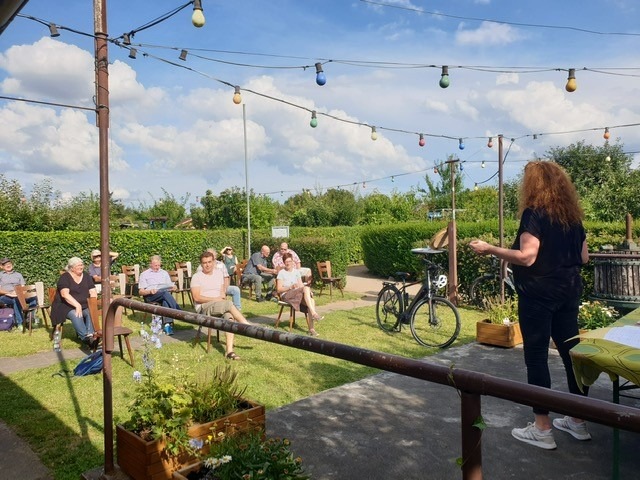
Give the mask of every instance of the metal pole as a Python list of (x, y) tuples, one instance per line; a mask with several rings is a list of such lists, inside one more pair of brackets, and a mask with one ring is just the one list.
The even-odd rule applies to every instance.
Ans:
[(107, 18), (106, 0), (94, 0), (95, 61), (97, 124), (99, 132), (100, 220), (100, 242), (102, 261), (101, 269), (102, 285), (103, 337), (103, 358), (104, 366), (103, 370), (104, 426), (104, 473), (108, 475), (114, 473), (113, 448), (113, 419), (111, 353), (114, 342), (111, 325), (105, 321), (110, 302), (110, 284), (109, 277), (110, 273), (109, 218), (109, 181), (108, 168), (109, 108)]
[[(503, 171), (503, 136), (501, 133), (498, 137), (498, 188), (499, 198), (498, 196), (499, 204), (499, 246), (504, 248), (504, 206)], [(501, 303), (504, 303), (505, 299), (505, 291), (504, 282), (506, 266), (506, 262), (502, 261), (500, 263), (500, 293)]]
[(247, 215), (247, 229), (248, 233), (247, 238), (247, 254), (246, 258), (249, 258), (251, 255), (251, 231), (250, 196), (249, 185), (248, 164), (247, 141), (246, 114), (246, 106), (243, 102), (242, 109), (243, 107), (243, 121), (244, 143), (244, 153), (245, 175), (245, 189), (246, 193)]
[(456, 202), (455, 198), (456, 194), (455, 189), (455, 168), (460, 159), (453, 159), (446, 162), (450, 167), (451, 180), (452, 198), (452, 219), (448, 226), (448, 243), (449, 263), (448, 286), (448, 299), (457, 306), (458, 281), (457, 266), (457, 229), (455, 212), (456, 208)]

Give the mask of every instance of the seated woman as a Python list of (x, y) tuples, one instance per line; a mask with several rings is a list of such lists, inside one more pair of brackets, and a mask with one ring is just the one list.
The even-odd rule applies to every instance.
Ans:
[(88, 307), (88, 297), (96, 297), (97, 293), (93, 280), (89, 275), (84, 273), (84, 263), (79, 257), (73, 257), (68, 260), (66, 271), (60, 276), (57, 286), (57, 292), (51, 308), (51, 319), (54, 327), (63, 324), (66, 319), (71, 320), (78, 337), (82, 342), (94, 348), (98, 345), (99, 337), (95, 332)]
[(221, 250), (222, 260), (227, 269), (229, 275), (232, 279), (235, 278), (236, 268), (238, 261), (237, 257), (234, 253), (233, 247), (227, 246)]
[(286, 302), (293, 306), (293, 308), (306, 314), (307, 321), (310, 335), (314, 336), (318, 335), (314, 328), (314, 322), (323, 319), (318, 314), (315, 308), (315, 302), (311, 296), (311, 291), (309, 287), (303, 284), (299, 270), (295, 269), (295, 265), (291, 254), (287, 252), (283, 256), (284, 268), (278, 272), (276, 279), (276, 290), (281, 300)]

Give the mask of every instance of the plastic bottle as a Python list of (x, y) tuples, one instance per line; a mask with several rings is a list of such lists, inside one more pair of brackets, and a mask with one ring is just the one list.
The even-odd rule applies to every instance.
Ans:
[(54, 336), (53, 342), (54, 346), (54, 351), (56, 352), (60, 352), (61, 350), (60, 342), (61, 338), (60, 333), (59, 331), (55, 331)]

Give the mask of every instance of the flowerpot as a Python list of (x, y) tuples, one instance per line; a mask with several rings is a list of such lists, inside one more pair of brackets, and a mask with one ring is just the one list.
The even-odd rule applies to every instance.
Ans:
[(477, 322), (476, 336), (476, 340), (480, 343), (510, 348), (522, 343), (522, 337), (520, 327), (518, 322), (507, 324), (493, 324), (488, 320)]
[[(125, 429), (120, 425), (116, 425), (116, 434), (117, 460), (121, 470), (135, 480), (171, 480), (173, 472), (195, 461), (194, 457), (186, 454), (177, 457), (168, 455), (165, 451), (164, 440), (146, 441), (136, 434)], [(245, 401), (245, 409), (207, 423), (194, 425), (188, 430), (189, 437), (205, 441), (212, 431), (254, 431), (258, 428), (264, 431), (265, 415), (265, 410), (264, 406)]]
[(199, 461), (188, 465), (172, 473), (172, 480), (188, 480), (188, 475), (193, 472), (198, 472), (202, 468), (203, 462)]

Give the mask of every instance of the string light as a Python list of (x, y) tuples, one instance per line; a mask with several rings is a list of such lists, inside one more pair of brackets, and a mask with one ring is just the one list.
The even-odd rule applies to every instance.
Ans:
[(240, 88), (239, 86), (235, 86), (234, 88), (233, 103), (237, 105), (239, 105), (242, 101), (240, 90)]
[(538, 134), (533, 134), (533, 139), (536, 140), (538, 139)]
[(493, 146), (493, 141), (492, 137), (489, 137), (488, 140), (487, 146), (488, 148), (492, 148)]
[(371, 128), (371, 140), (375, 141), (378, 139), (378, 135), (376, 131), (376, 128), (377, 127), (373, 126)]
[(436, 167), (434, 167), (434, 174), (438, 174), (438, 168)]
[(484, 159), (481, 164), (481, 168), (485, 168), (486, 167)]
[(363, 180), (362, 187), (364, 190), (366, 188), (366, 184)]
[(315, 62), (316, 74), (316, 81), (317, 85), (322, 86), (326, 84), (326, 76), (323, 71), (322, 66), (320, 62), (316, 63)]
[(123, 40), (123, 44), (126, 45), (130, 45), (131, 43), (130, 38), (130, 34), (126, 33), (122, 35)]
[(55, 24), (51, 23), (49, 24), (50, 36), (50, 37), (54, 38), (60, 36), (60, 34)]
[(188, 51), (184, 49), (182, 49), (180, 54), (179, 59), (183, 61), (186, 61), (188, 53)]
[(474, 190), (477, 191), (479, 189), (478, 184), (476, 181), (474, 185)]
[(310, 125), (312, 128), (316, 128), (318, 124), (318, 122), (316, 112), (317, 111), (313, 110), (311, 116)]
[(420, 147), (424, 147), (425, 143), (424, 135), (421, 133), (419, 136), (419, 141), (418, 143)]
[(450, 82), (448, 72), (448, 66), (442, 66), (442, 69), (441, 78), (439, 82), (439, 86), (444, 89), (445, 88), (447, 88), (450, 84)]
[(464, 150), (465, 146), (464, 142), (463, 144), (463, 139), (461, 138), (459, 138), (459, 148), (460, 150)]
[(577, 85), (575, 75), (575, 69), (571, 67), (568, 71), (568, 80), (566, 84), (565, 89), (567, 92), (573, 92), (577, 89)]
[(129, 53), (129, 58), (134, 59), (136, 59), (137, 51), (135, 48), (130, 48)]
[(608, 127), (607, 128), (606, 126), (604, 131), (603, 138), (608, 141), (611, 135)]
[(192, 18), (192, 23), (196, 28), (200, 28), (204, 26), (205, 22), (205, 18), (203, 14), (202, 3), (201, 5), (201, 0), (194, 0), (194, 4)]
[(391, 182), (394, 183), (395, 182), (394, 177), (395, 176), (391, 176)]

